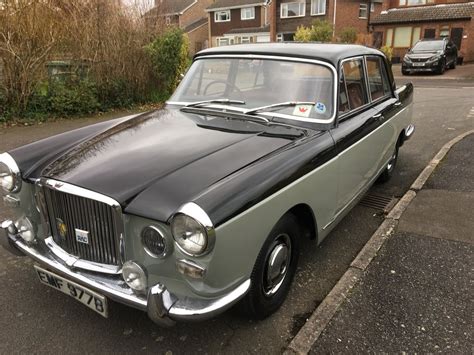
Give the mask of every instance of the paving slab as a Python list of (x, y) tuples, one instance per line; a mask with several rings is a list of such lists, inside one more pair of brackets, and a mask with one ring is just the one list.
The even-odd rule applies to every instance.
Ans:
[(448, 240), (442, 240), (410, 233), (398, 233), (386, 243), (362, 280), (355, 288), (343, 307), (337, 313), (311, 350), (311, 354), (330, 353), (398, 353), (402, 352), (415, 353), (439, 352), (460, 353), (472, 353), (474, 305), (471, 298), (474, 293), (473, 273), (474, 265), (474, 244)]
[(397, 230), (434, 237), (469, 242), (474, 242), (474, 192), (457, 192), (442, 190), (429, 190), (425, 189), (420, 191), (402, 216)]

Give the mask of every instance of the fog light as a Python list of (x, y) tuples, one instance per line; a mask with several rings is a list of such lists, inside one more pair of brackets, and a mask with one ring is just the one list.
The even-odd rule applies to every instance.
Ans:
[(167, 254), (167, 246), (166, 241), (163, 235), (160, 230), (153, 226), (148, 226), (143, 229), (141, 237), (142, 237), (142, 243), (145, 250), (150, 256), (157, 258), (164, 258)]
[(139, 291), (144, 291), (147, 286), (147, 276), (145, 270), (141, 266), (136, 263), (132, 261), (128, 261), (123, 264), (122, 271), (122, 275), (124, 280), (128, 286), (134, 290)]
[(18, 234), (20, 235), (23, 240), (29, 243), (33, 242), (34, 241), (36, 236), (35, 234), (34, 227), (30, 220), (26, 217), (23, 217), (17, 221)]
[(189, 260), (181, 259), (176, 262), (177, 271), (184, 275), (186, 275), (192, 278), (199, 279), (204, 277), (205, 273), (205, 269), (199, 265)]

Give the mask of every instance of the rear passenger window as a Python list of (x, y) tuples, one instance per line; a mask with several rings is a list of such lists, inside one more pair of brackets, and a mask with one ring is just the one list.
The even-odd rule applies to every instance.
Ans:
[(374, 101), (380, 98), (390, 94), (390, 89), (385, 69), (380, 57), (367, 57), (367, 68), (370, 92), (372, 101)]
[(349, 105), (350, 110), (353, 110), (364, 105), (368, 103), (368, 99), (367, 97), (364, 76), (363, 62), (362, 59), (353, 59), (343, 63), (343, 72), (345, 80), (345, 87)]

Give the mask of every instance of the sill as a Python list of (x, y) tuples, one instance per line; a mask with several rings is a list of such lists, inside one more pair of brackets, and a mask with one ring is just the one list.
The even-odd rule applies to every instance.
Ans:
[(241, 21), (255, 20), (255, 17), (251, 18), (247, 18), (245, 19), (241, 18)]
[(369, 18), (367, 17), (359, 17), (359, 19), (363, 19), (366, 20)]
[(214, 21), (214, 23), (220, 23), (231, 22), (231, 20), (227, 20), (223, 21)]
[(282, 17), (280, 16), (281, 19), (288, 19), (299, 18), (307, 16), (305, 15), (299, 15), (297, 16), (292, 16)]
[(316, 14), (311, 13), (311, 16), (322, 16), (326, 15), (325, 11), (324, 13), (320, 13)]

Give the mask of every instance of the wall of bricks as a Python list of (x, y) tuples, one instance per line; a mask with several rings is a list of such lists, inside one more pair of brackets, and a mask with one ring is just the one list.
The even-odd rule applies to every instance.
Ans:
[(207, 48), (208, 46), (208, 25), (207, 23), (202, 26), (188, 33), (190, 54), (194, 55), (195, 54), (201, 50)]
[(223, 36), (224, 34), (233, 29), (257, 27), (263, 26), (261, 13), (263, 9), (259, 6), (255, 6), (255, 18), (251, 20), (241, 20), (241, 9), (231, 9), (231, 21), (225, 22), (214, 22), (214, 13), (212, 12), (210, 13), (211, 35), (213, 37)]
[[(439, 39), (441, 28), (448, 26), (450, 29), (455, 28), (463, 28), (463, 37), (461, 43), (461, 47), (458, 55), (463, 57), (464, 62), (474, 62), (474, 20), (469, 21), (459, 21), (437, 22), (414, 24), (413, 23), (407, 24), (385, 25), (378, 25), (374, 26), (374, 31), (384, 31), (383, 43), (385, 44), (386, 38), (386, 30), (390, 28), (406, 26), (421, 27), (421, 38), (423, 36), (425, 29), (435, 29), (436, 31), (435, 37)], [(407, 52), (409, 48), (394, 48), (394, 57), (402, 58)]]

